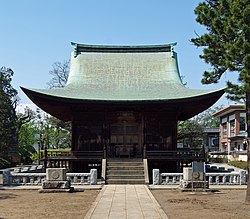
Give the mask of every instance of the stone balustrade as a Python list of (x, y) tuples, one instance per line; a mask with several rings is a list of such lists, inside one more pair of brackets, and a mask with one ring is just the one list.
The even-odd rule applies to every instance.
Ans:
[[(247, 184), (247, 180), (246, 171), (243, 170), (239, 172), (234, 172), (210, 173), (206, 173), (206, 180), (208, 180), (209, 184), (212, 185), (243, 185)], [(180, 184), (180, 180), (183, 179), (183, 173), (159, 173), (159, 169), (154, 169), (153, 172), (153, 184), (156, 185), (178, 185)]]
[[(30, 173), (16, 172), (8, 170), (4, 170), (3, 173), (3, 185), (9, 186), (12, 185), (41, 185), (43, 181), (44, 181), (46, 177), (46, 173)], [(92, 169), (91, 168), (90, 173), (67, 173), (66, 175), (68, 180), (69, 179), (70, 180), (72, 185), (85, 185), (89, 184), (93, 185), (97, 184), (97, 171), (96, 169)]]
[(246, 176), (246, 171), (242, 171), (238, 172), (222, 173), (206, 173), (207, 179), (210, 185), (242, 185), (246, 184), (247, 179)]
[(70, 180), (72, 185), (74, 184), (77, 185), (86, 184), (90, 184), (90, 173), (69, 173), (65, 174), (67, 175), (67, 180)]
[[(10, 172), (9, 176), (9, 180), (8, 181), (9, 185), (40, 185), (44, 179), (45, 179), (46, 175), (45, 173), (20, 173)], [(3, 177), (4, 181), (4, 184), (7, 185), (6, 181), (7, 181), (5, 177)], [(4, 172), (3, 173), (4, 175)]]
[(183, 179), (183, 173), (161, 173), (160, 176), (161, 174), (162, 184), (166, 184), (177, 185), (179, 184), (181, 179)]

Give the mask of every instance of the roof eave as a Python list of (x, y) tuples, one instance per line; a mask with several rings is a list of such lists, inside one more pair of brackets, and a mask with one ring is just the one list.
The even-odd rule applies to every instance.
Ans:
[(46, 99), (53, 100), (57, 100), (62, 102), (83, 103), (119, 103), (117, 104), (124, 103), (124, 104), (128, 103), (132, 104), (135, 103), (139, 104), (140, 103), (174, 103), (191, 102), (195, 100), (199, 100), (210, 96), (218, 96), (219, 99), (224, 93), (224, 89), (222, 89), (200, 95), (182, 98), (172, 99), (142, 99), (136, 100), (124, 99), (115, 100), (117, 99), (81, 99), (64, 97), (60, 96), (56, 96), (47, 94), (22, 87), (20, 87), (27, 96), (29, 96), (32, 100), (32, 96), (42, 97)]

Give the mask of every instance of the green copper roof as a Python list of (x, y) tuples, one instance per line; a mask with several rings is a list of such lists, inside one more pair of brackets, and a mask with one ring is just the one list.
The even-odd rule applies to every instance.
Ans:
[(198, 90), (186, 88), (181, 81), (177, 61), (177, 56), (173, 49), (174, 44), (143, 46), (95, 46), (73, 43), (75, 49), (71, 57), (71, 64), (69, 77), (65, 88), (45, 90), (47, 89), (31, 89), (31, 91), (45, 95), (61, 98), (80, 100), (113, 101), (167, 101), (179, 99), (192, 98), (216, 92), (217, 91)]

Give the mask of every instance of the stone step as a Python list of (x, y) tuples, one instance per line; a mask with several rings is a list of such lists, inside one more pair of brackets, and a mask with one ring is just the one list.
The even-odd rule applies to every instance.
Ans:
[(107, 166), (107, 170), (109, 171), (118, 170), (128, 170), (126, 171), (135, 170), (144, 170), (144, 167), (142, 166), (133, 166), (129, 167), (123, 166)]
[(143, 179), (145, 178), (144, 175), (108, 175), (107, 179), (109, 180), (110, 179), (116, 179), (123, 180), (132, 179), (130, 180), (139, 179)]
[(144, 175), (144, 170), (111, 170), (113, 171), (108, 170), (107, 173), (107, 175)]
[(108, 161), (106, 162), (123, 162), (121, 163), (126, 162), (131, 162), (129, 163), (134, 162), (143, 162), (142, 158), (110, 158), (106, 160)]
[(143, 166), (143, 163), (141, 162), (107, 162), (107, 166)]
[(107, 161), (107, 168), (106, 183), (109, 184), (145, 184), (144, 169), (144, 167), (142, 159), (130, 159), (126, 158), (128, 159), (112, 159)]
[(145, 184), (145, 180), (143, 179), (109, 179), (105, 181), (107, 182), (105, 183), (110, 184)]

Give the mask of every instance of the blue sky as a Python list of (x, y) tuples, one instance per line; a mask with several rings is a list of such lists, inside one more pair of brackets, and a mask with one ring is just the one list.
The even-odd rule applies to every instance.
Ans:
[[(202, 51), (191, 44), (190, 39), (195, 36), (195, 31), (199, 34), (204, 33), (205, 29), (195, 21), (194, 9), (200, 1), (196, 0), (100, 0), (25, 0), (7, 0), (9, 1), (0, 0), (0, 25), (1, 29), (0, 40), (0, 66), (10, 67), (14, 70), (13, 85), (18, 91), (22, 103), (27, 104), (31, 103), (18, 87), (21, 86), (32, 88), (46, 88), (46, 84), (51, 78), (49, 72), (52, 68), (52, 64), (56, 61), (68, 60), (73, 49), (70, 42), (75, 42), (89, 44), (120, 45), (134, 45), (161, 44), (177, 42), (175, 49), (178, 55), (180, 74), (185, 76), (184, 80), (190, 88), (205, 89), (214, 89), (225, 87), (225, 81), (230, 79), (228, 74), (220, 83), (213, 85), (202, 85), (200, 82), (203, 71), (210, 68), (199, 57)], [(228, 102), (223, 98), (218, 104), (222, 104), (226, 105)]]

